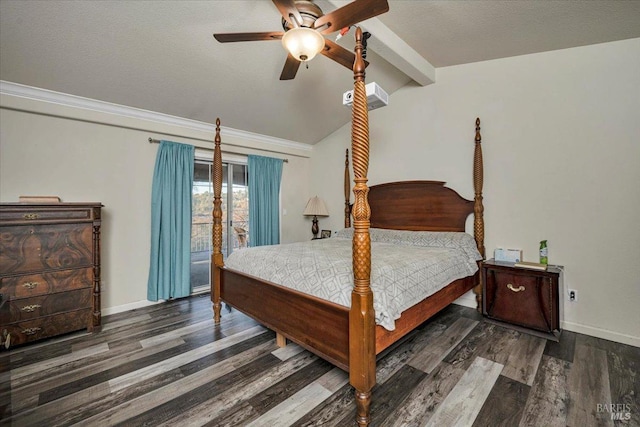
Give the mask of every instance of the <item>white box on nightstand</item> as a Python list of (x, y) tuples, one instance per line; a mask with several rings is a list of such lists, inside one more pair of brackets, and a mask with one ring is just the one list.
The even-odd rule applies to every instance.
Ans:
[(494, 258), (496, 261), (517, 262), (522, 261), (522, 250), (518, 249), (506, 249), (498, 248), (494, 250)]

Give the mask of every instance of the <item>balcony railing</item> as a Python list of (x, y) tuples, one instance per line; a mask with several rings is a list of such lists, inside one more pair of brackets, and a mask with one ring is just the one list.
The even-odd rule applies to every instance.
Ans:
[[(194, 288), (198, 287), (209, 286), (210, 282), (210, 268), (209, 263), (212, 250), (212, 223), (192, 223), (191, 254), (191, 283)], [(247, 246), (248, 240), (248, 226), (246, 221), (234, 221), (233, 234), (233, 246), (234, 250), (240, 249)], [(222, 253), (225, 258), (227, 255), (227, 247), (226, 232), (223, 231)]]
[(202, 251), (210, 252), (212, 245), (212, 223), (193, 223), (191, 231), (191, 252), (204, 252)]
[[(193, 223), (191, 233), (191, 252), (212, 252), (212, 223)], [(247, 221), (234, 221), (233, 226), (234, 233), (233, 242), (233, 249), (235, 250), (247, 247), (248, 243), (248, 226)], [(227, 249), (226, 232), (223, 231), (222, 253), (226, 255)]]

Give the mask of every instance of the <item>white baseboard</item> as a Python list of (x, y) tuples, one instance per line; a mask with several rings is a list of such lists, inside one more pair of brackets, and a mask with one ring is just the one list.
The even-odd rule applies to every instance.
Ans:
[(129, 303), (117, 306), (106, 308), (101, 311), (103, 317), (109, 315), (123, 312), (154, 305), (165, 302), (166, 300), (153, 301), (143, 300), (137, 302)]
[[(155, 305), (161, 303), (166, 302), (166, 300), (153, 301), (144, 300), (125, 304), (122, 305), (106, 308), (102, 310), (102, 315), (105, 316), (131, 310), (145, 307)], [(192, 290), (192, 296), (210, 292), (210, 286), (202, 286)]]
[[(561, 328), (570, 331), (608, 340), (637, 347), (640, 347), (640, 337), (633, 336), (599, 328), (594, 327), (572, 322), (561, 321)], [(457, 299), (454, 303), (465, 307), (476, 308), (475, 295), (470, 291)]]
[(640, 347), (640, 337), (629, 335), (594, 327), (576, 323), (573, 322), (561, 321), (561, 327), (566, 330), (604, 339), (637, 347)]

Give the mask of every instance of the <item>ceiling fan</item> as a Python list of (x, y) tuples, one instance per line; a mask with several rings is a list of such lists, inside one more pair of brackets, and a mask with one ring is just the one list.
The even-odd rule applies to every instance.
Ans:
[(272, 0), (282, 16), (282, 26), (284, 31), (272, 32), (232, 33), (214, 34), (215, 39), (221, 43), (232, 42), (274, 40), (281, 40), (288, 52), (287, 58), (279, 80), (289, 80), (294, 78), (301, 63), (309, 61), (318, 53), (327, 57), (352, 70), (355, 54), (323, 36), (351, 26), (362, 21), (387, 12), (389, 8), (387, 0), (356, 0), (325, 15), (319, 7), (311, 0)]

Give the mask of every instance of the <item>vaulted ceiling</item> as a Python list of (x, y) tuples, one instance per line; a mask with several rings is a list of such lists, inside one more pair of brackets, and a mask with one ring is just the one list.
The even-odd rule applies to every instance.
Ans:
[[(279, 40), (221, 44), (214, 40), (212, 33), (263, 31), (281, 31), (280, 15), (273, 3), (267, 0), (195, 1), (112, 1), (42, 1), (0, 0), (0, 80), (17, 83), (210, 123), (218, 116), (227, 127), (314, 145), (350, 120), (350, 110), (342, 106), (342, 93), (352, 88), (352, 72), (325, 57), (319, 56), (300, 68), (294, 80), (279, 81), (286, 54)], [(406, 84), (437, 84), (437, 68), (486, 60), (640, 37), (640, 1), (443, 1), (389, 0), (390, 11), (361, 25), (372, 34), (368, 51), (367, 82), (375, 81), (390, 94)], [(347, 2), (333, 0), (316, 0), (326, 14)], [(352, 31), (338, 42), (351, 51), (354, 44)]]

